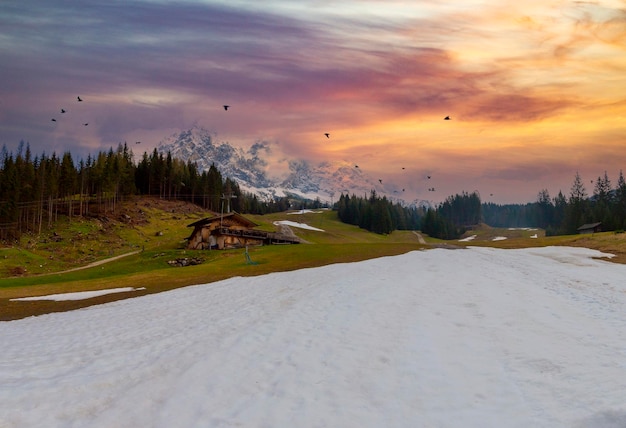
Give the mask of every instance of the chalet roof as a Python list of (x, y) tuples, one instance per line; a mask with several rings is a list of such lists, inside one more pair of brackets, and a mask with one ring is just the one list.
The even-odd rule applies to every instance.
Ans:
[(577, 230), (582, 230), (593, 229), (598, 226), (602, 224), (601, 222), (595, 222), (597, 223), (593, 223), (585, 224), (579, 227)]
[(260, 226), (236, 212), (232, 212), (226, 214), (209, 217), (202, 219), (188, 225), (187, 227), (202, 227), (216, 222), (220, 222), (222, 219), (226, 219), (230, 218), (236, 222), (246, 227), (252, 228), (253, 227)]

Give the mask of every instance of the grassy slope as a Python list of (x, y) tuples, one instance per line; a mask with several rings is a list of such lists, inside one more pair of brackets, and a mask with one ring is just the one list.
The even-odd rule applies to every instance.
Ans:
[[(350, 262), (376, 257), (399, 254), (421, 248), (416, 236), (409, 232), (396, 232), (387, 236), (372, 234), (353, 226), (343, 224), (336, 219), (336, 213), (325, 211), (317, 214), (289, 215), (283, 213), (264, 216), (249, 216), (263, 230), (277, 230), (274, 221), (285, 220), (304, 223), (326, 230), (321, 232), (292, 228), (295, 233), (310, 244), (256, 247), (249, 249), (254, 265), (245, 264), (244, 250), (210, 251), (192, 251), (184, 249), (184, 239), (192, 231), (186, 225), (211, 214), (185, 204), (145, 199), (130, 202), (117, 218), (67, 221), (61, 221), (40, 237), (24, 236), (21, 245), (0, 249), (0, 320), (18, 319), (26, 316), (73, 309), (134, 296), (164, 291), (188, 285), (211, 282), (234, 276), (248, 276), (342, 262)], [(11, 302), (10, 298), (112, 288), (118, 287), (145, 287), (145, 290), (115, 294), (78, 301), (57, 302), (51, 301)], [(179, 257), (200, 257), (206, 260), (201, 265), (178, 268), (170, 267), (166, 262)], [(132, 252), (136, 253), (99, 266), (73, 271), (66, 270), (104, 259)]]
[[(467, 233), (463, 236), (477, 235), (472, 241), (455, 243), (467, 246), (489, 246), (499, 248), (516, 248), (550, 246), (569, 246), (586, 247), (598, 250), (615, 255), (610, 261), (626, 264), (626, 233), (605, 232), (592, 234), (554, 236), (546, 237), (544, 231), (540, 230), (529, 230), (494, 228), (482, 224), (480, 227)], [(492, 241), (493, 239), (500, 236), (505, 236), (509, 238), (505, 240)], [(530, 238), (530, 236), (537, 234), (538, 238)]]
[[(212, 282), (234, 276), (249, 276), (399, 254), (436, 245), (486, 245), (504, 248), (551, 245), (580, 245), (618, 254), (618, 261), (626, 261), (626, 236), (614, 234), (545, 238), (540, 231), (517, 231), (485, 227), (469, 232), (478, 236), (471, 242), (446, 242), (427, 238), (428, 245), (419, 244), (416, 234), (408, 231), (396, 231), (389, 235), (373, 234), (338, 221), (334, 212), (326, 211), (293, 215), (282, 213), (260, 216), (249, 216), (263, 230), (276, 231), (275, 221), (287, 220), (319, 228), (322, 232), (293, 227), (292, 231), (309, 244), (256, 247), (249, 249), (254, 265), (246, 264), (243, 250), (211, 251), (190, 251), (184, 249), (184, 239), (191, 232), (187, 225), (210, 214), (187, 204), (149, 199), (129, 201), (117, 217), (87, 220), (61, 221), (40, 237), (25, 236), (19, 246), (0, 249), (0, 320), (18, 319), (27, 316), (68, 310), (145, 294), (160, 292), (188, 285)], [(145, 286), (145, 290), (115, 294), (85, 300), (58, 302), (51, 301), (11, 302), (10, 298), (112, 288)], [(185, 256), (202, 257), (206, 261), (201, 265), (178, 268), (170, 267), (166, 261)], [(66, 270), (110, 257), (137, 252), (106, 264), (75, 271)], [(491, 241), (496, 236), (509, 236), (507, 240)], [(528, 237), (537, 232), (540, 237), (534, 240)], [(25, 275), (14, 275), (25, 270)]]

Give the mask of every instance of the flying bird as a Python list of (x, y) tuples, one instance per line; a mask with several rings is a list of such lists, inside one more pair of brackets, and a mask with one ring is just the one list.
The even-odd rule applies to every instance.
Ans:
[(80, 96), (77, 96), (77, 100), (78, 102), (82, 102), (83, 101)]
[(443, 119), (446, 120), (451, 120), (450, 116), (447, 116)]
[(224, 110), (227, 111), (230, 106), (228, 105), (223, 105)]
[(56, 119), (54, 118), (52, 118), (51, 121), (56, 122)]
[(431, 176), (429, 175), (427, 175), (427, 179), (431, 179)]
[(357, 165), (355, 165), (355, 168), (359, 168), (359, 166)]
[(405, 170), (405, 167), (402, 167), (402, 170)]
[(88, 123), (84, 123), (84, 126), (88, 126)]
[(135, 144), (142, 144), (140, 143), (142, 142), (139, 141), (135, 142)]
[(66, 110), (62, 109), (61, 108), (61, 113), (66, 113)]
[(329, 138), (329, 133), (325, 133), (324, 135), (328, 138)]
[(379, 179), (379, 181), (382, 185), (382, 179)]

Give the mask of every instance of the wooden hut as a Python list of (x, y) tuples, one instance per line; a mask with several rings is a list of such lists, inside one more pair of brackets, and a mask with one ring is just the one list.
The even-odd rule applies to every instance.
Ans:
[(300, 243), (298, 238), (286, 236), (281, 234), (256, 230), (252, 229), (258, 225), (240, 214), (235, 212), (202, 219), (188, 225), (188, 227), (194, 227), (193, 231), (187, 239), (187, 249), (217, 249), (240, 248), (248, 246), (258, 246), (273, 243)]
[(577, 229), (579, 234), (590, 234), (594, 233), (601, 232), (601, 222), (597, 222), (595, 223), (591, 223), (582, 225), (582, 226)]

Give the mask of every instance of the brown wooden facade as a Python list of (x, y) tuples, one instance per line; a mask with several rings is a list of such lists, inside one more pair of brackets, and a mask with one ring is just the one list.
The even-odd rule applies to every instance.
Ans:
[(270, 244), (285, 244), (300, 243), (297, 238), (275, 233), (256, 230), (252, 229), (258, 225), (240, 214), (232, 211), (231, 213), (203, 219), (188, 225), (188, 227), (194, 227), (193, 231), (187, 239), (187, 249), (219, 249), (240, 248), (248, 246), (258, 246)]

